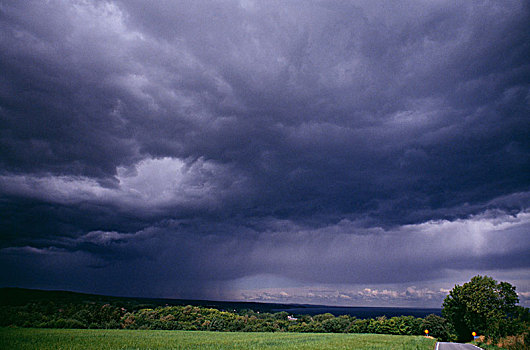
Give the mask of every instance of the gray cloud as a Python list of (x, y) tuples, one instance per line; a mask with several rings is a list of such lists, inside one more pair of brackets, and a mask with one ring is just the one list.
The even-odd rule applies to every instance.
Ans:
[[(139, 275), (137, 286), (126, 293), (226, 295), (234, 280), (260, 274), (271, 274), (306, 283), (427, 283), (433, 276), (422, 276), (418, 260), (445, 277), (472, 266), (482, 271), (510, 271), (529, 267), (523, 244), (509, 245), (512, 240), (527, 242), (527, 225), (517, 226), (511, 220), (525, 220), (529, 205), (528, 192), (530, 81), (528, 37), (529, 7), (524, 1), (450, 3), (323, 2), (185, 1), (113, 1), (65, 1), (6, 3), (0, 4), (0, 67), (5, 74), (0, 79), (0, 239), (6, 276), (1, 283), (99, 290), (122, 294), (120, 280)], [(479, 236), (492, 245), (470, 255), (462, 252), (470, 225), (487, 225)], [(36, 256), (43, 260), (39, 280), (18, 274), (24, 266), (33, 266)], [(506, 246), (491, 243), (496, 232), (487, 224), (500, 219)], [(78, 280), (61, 263), (84, 270), (97, 287)], [(156, 279), (148, 287), (142, 276)], [(454, 247), (446, 243), (457, 241), (463, 245)]]
[[(262, 293), (260, 288), (238, 295), (238, 288), (256, 286), (255, 281), (244, 286), (236, 280), (259, 275), (283, 276), (298, 285), (344, 285), (342, 294), (356, 286), (397, 285), (422, 283), (429, 290), (429, 281), (443, 278), (450, 279), (452, 271), (471, 270), (475, 273), (487, 273), (495, 271), (528, 269), (528, 247), (526, 238), (530, 224), (528, 212), (514, 217), (490, 213), (466, 220), (428, 222), (389, 230), (359, 227), (357, 223), (346, 221), (317, 229), (300, 226), (291, 222), (267, 221), (258, 224), (259, 229), (198, 222), (167, 222), (163, 225), (131, 233), (93, 231), (77, 238), (59, 238), (40, 247), (3, 248), (2, 253), (7, 262), (18, 261), (28, 273), (19, 273), (20, 283), (28, 283), (36, 271), (46, 270), (43, 274), (52, 277), (58, 273), (69, 280), (82, 271), (85, 278), (110, 293), (126, 292), (112, 286), (104, 287), (103, 281), (118, 278), (133, 291), (148, 295), (183, 295), (191, 298), (196, 293), (206, 298), (211, 290), (217, 291), (218, 297), (231, 298), (251, 295), (258, 299)], [(76, 266), (63, 269), (54, 264), (71, 259), (76, 260)], [(412, 303), (417, 301), (396, 292), (396, 298)], [(430, 297), (438, 300), (443, 293)], [(51, 262), (58, 269), (48, 269)]]

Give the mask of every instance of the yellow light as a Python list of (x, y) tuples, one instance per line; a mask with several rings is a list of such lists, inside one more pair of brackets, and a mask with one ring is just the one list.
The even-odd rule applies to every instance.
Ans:
[(430, 331), (426, 329), (424, 332), (426, 333), (424, 334), (428, 334), (429, 332)]
[(475, 337), (477, 335), (476, 332), (472, 332), (472, 336)]

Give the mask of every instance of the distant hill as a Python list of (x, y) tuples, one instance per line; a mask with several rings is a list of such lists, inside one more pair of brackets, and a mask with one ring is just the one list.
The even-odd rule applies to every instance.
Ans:
[(424, 317), (430, 314), (441, 315), (441, 309), (377, 307), (342, 307), (305, 304), (292, 304), (222, 301), (182, 299), (123, 297), (111, 296), (65, 291), (55, 291), (19, 288), (0, 288), (0, 306), (19, 306), (31, 303), (41, 303), (49, 301), (58, 304), (81, 304), (90, 303), (115, 305), (133, 311), (145, 308), (155, 308), (159, 306), (180, 306), (191, 305), (230, 311), (252, 310), (256, 312), (268, 312), (272, 313), (283, 311), (293, 314), (305, 314), (312, 315), (326, 313), (331, 313), (335, 315), (350, 315), (359, 318), (371, 318), (383, 315), (389, 317), (407, 315), (418, 317)]
[(66, 291), (56, 291), (20, 288), (0, 288), (0, 306), (15, 306), (24, 305), (33, 302), (42, 302), (51, 301), (60, 304), (95, 303), (108, 303), (125, 307), (129, 310), (135, 310), (143, 308), (153, 308), (159, 306), (181, 306), (186, 305), (199, 306), (224, 310), (241, 310), (248, 309), (263, 312), (271, 312), (276, 309), (283, 309), (312, 307), (312, 305), (268, 303), (219, 301), (159, 298), (125, 297), (112, 296)]

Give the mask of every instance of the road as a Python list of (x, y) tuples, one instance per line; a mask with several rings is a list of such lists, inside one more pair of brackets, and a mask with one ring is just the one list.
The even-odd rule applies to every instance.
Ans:
[(452, 343), (442, 342), (438, 342), (437, 345), (436, 350), (474, 350), (481, 349), (471, 344)]

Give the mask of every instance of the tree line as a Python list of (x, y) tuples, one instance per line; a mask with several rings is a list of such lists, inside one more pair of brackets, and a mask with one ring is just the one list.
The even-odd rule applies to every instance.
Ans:
[(144, 329), (149, 330), (172, 330), (266, 332), (367, 333), (405, 335), (421, 335), (426, 328), (431, 329), (430, 334), (441, 339), (448, 340), (451, 336), (449, 325), (445, 319), (436, 315), (429, 315), (423, 319), (410, 316), (404, 316), (388, 318), (384, 316), (370, 319), (360, 319), (347, 315), (335, 316), (330, 313), (315, 315), (299, 315), (293, 318), (286, 311), (274, 313), (258, 312), (251, 310), (225, 311), (197, 306), (169, 306), (153, 308), (144, 308), (134, 311), (130, 311), (122, 307), (108, 304), (100, 305), (93, 303), (81, 305), (77, 304), (59, 305), (51, 301), (43, 303), (31, 303), (21, 306), (3, 306), (0, 310), (0, 326), (10, 326), (44, 328)]
[(442, 317), (433, 314), (422, 318), (404, 316), (388, 318), (384, 316), (368, 319), (359, 319), (350, 315), (335, 316), (329, 313), (312, 316), (308, 315), (290, 315), (286, 312), (262, 312), (248, 309), (240, 310), (222, 310), (200, 306), (164, 306), (152, 307), (120, 303), (106, 303), (95, 301), (81, 301), (36, 300), (22, 304), (0, 306), (0, 326), (10, 326), (44, 328), (148, 329), (165, 330), (230, 331), (253, 332), (304, 332), (367, 333), (405, 335), (422, 335), (426, 329), (430, 335), (442, 341), (468, 341), (472, 339), (472, 331), (493, 340), (512, 335), (528, 333), (530, 322), (529, 309), (516, 305), (519, 301), (514, 287), (506, 282), (498, 283), (489, 276), (476, 276), (462, 286), (456, 285), (443, 302)]

